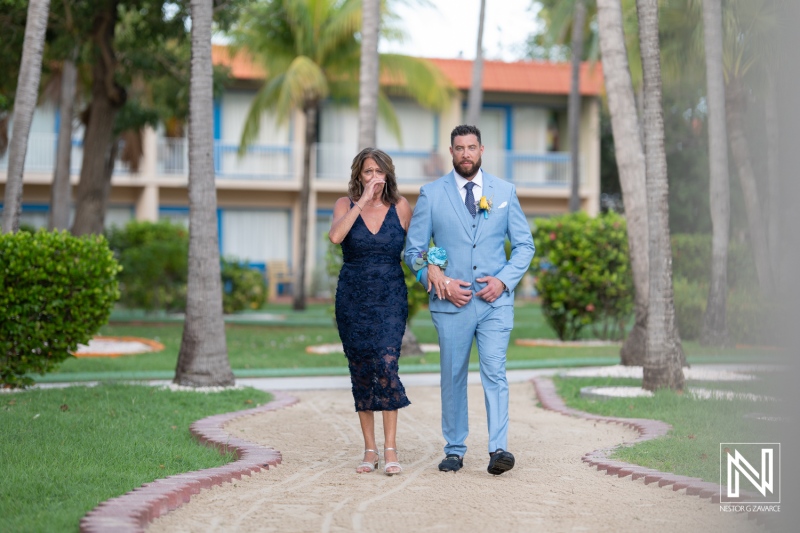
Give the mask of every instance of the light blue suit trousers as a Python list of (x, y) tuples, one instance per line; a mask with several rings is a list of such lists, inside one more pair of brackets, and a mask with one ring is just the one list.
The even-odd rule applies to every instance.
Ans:
[[(514, 289), (528, 269), (535, 250), (529, 225), (520, 205), (513, 185), (484, 172), (483, 194), (492, 201), (492, 208), (486, 217), (480, 212), (474, 219), (469, 213), (459, 193), (452, 173), (422, 187), (413, 215), (406, 242), (405, 261), (411, 267), (415, 258), (433, 242), (447, 251), (449, 263), (445, 273), (449, 277), (472, 283), (473, 299), (460, 309), (447, 300), (439, 300), (432, 291), (429, 302), (432, 317), (439, 336), (441, 363), (442, 430), (446, 443), (444, 452), (465, 455), (468, 426), (467, 383), (469, 357), (473, 340), (477, 341), (488, 422), (489, 437), (488, 452), (507, 448), (508, 422), (508, 387), (505, 366), (507, 348), (513, 323), (513, 307)], [(486, 285), (475, 280), (485, 276), (495, 276), (506, 285), (507, 291), (490, 304), (473, 295)], [(504, 245), (506, 237), (511, 242), (511, 256), (507, 260)], [(427, 289), (427, 276), (424, 270), (421, 281)]]

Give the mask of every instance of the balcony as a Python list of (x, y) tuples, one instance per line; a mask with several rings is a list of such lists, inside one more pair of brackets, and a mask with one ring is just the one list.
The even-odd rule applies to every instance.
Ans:
[[(241, 157), (238, 153), (238, 143), (215, 141), (214, 146), (216, 180), (235, 180), (259, 182), (299, 182), (301, 163), (297, 146), (257, 145), (249, 147)], [(495, 175), (512, 182), (522, 189), (567, 189), (570, 184), (570, 153), (530, 153), (514, 151), (499, 151), (487, 148), (483, 158), (483, 168)], [(438, 178), (450, 169), (450, 155), (445, 153), (388, 149), (388, 153), (394, 160), (398, 185), (420, 185)], [(149, 161), (146, 152), (140, 167), (140, 175), (153, 174), (153, 178), (188, 177), (188, 140), (153, 136), (151, 144), (155, 146), (155, 161)], [(349, 181), (353, 150), (337, 144), (319, 143), (312, 152), (312, 173), (320, 184), (345, 185)], [(56, 134), (31, 134), (26, 157), (25, 173), (52, 175), (56, 157)], [(83, 146), (81, 140), (73, 140), (71, 168), (73, 176), (79, 174), (83, 155)], [(117, 159), (114, 176), (133, 176), (124, 163)], [(0, 173), (7, 170), (8, 153), (0, 161)], [(586, 182), (585, 165), (582, 165), (582, 183)], [(145, 153), (148, 145), (145, 141)]]

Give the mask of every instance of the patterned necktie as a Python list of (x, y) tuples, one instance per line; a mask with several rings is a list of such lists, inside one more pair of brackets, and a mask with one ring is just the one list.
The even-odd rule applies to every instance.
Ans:
[(473, 192), (472, 190), (475, 185), (476, 184), (472, 182), (468, 182), (465, 186), (466, 190), (465, 204), (469, 212), (473, 218), (476, 216), (476, 207)]

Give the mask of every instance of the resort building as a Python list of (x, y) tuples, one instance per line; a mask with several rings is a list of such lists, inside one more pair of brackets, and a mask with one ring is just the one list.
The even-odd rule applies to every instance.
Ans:
[[(245, 118), (264, 77), (262, 69), (242, 54), (232, 57), (225, 46), (214, 46), (214, 63), (229, 67), (231, 81), (214, 105), (215, 164), (221, 253), (266, 270), (270, 264), (292, 270), (297, 263), (299, 235), (299, 196), (302, 170), (303, 120), (297, 113), (284, 123), (277, 123), (274, 114), (263, 115), (259, 137), (241, 157), (237, 152)], [(571, 168), (567, 122), (567, 104), (570, 85), (570, 65), (528, 61), (511, 63), (484, 61), (483, 108), (479, 125), (485, 147), (482, 169), (515, 184), (523, 210), (530, 219), (568, 212)], [(464, 121), (473, 62), (459, 59), (432, 59), (458, 91), (449, 108), (441, 113), (430, 111), (407, 99), (392, 99), (402, 131), (399, 139), (379, 120), (377, 145), (393, 157), (400, 191), (414, 206), (421, 185), (452, 170), (449, 146), (451, 129)], [(118, 160), (112, 177), (106, 225), (123, 224), (132, 219), (147, 220), (169, 219), (188, 224), (188, 180), (187, 139), (167, 137), (161, 129), (144, 131), (143, 158), (135, 174)], [(346, 195), (351, 161), (357, 150), (357, 109), (326, 101), (320, 114), (318, 141), (313, 150), (308, 243), (308, 279), (310, 295), (328, 295), (331, 286), (325, 271), (328, 231), (336, 198)], [(57, 109), (49, 103), (38, 107), (32, 126), (24, 176), (22, 223), (34, 227), (46, 226), (59, 123)], [(603, 73), (600, 65), (583, 64), (581, 70), (580, 167), (582, 209), (593, 215), (599, 212), (600, 182), (599, 115)], [(74, 132), (71, 176), (74, 194), (82, 159), (82, 131)], [(0, 159), (0, 194), (5, 190), (7, 155)]]

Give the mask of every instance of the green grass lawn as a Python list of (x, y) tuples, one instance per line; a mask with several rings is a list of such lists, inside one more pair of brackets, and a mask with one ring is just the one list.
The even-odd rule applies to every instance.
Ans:
[(216, 393), (178, 392), (146, 386), (126, 385), (101, 385), (96, 387), (75, 386), (62, 389), (43, 389), (0, 395), (0, 461), (3, 473), (0, 489), (1, 531), (77, 531), (80, 518), (102, 501), (123, 494), (144, 483), (175, 474), (223, 465), (233, 459), (213, 449), (198, 445), (188, 431), (190, 423), (207, 416), (255, 407), (271, 400), (269, 394), (254, 389), (230, 390)]
[[(322, 354), (308, 354), (305, 349), (310, 345), (328, 344), (341, 342), (326, 304), (312, 304), (305, 312), (295, 312), (287, 305), (268, 305), (256, 312), (242, 313), (226, 324), (229, 361), (235, 373), (241, 377), (264, 375), (260, 370), (268, 370), (274, 375), (313, 373), (347, 374), (346, 361), (342, 353)], [(43, 381), (100, 373), (126, 373), (131, 377), (168, 377), (175, 368), (181, 340), (182, 322), (178, 320), (150, 320), (158, 317), (116, 312), (115, 317), (132, 320), (127, 322), (114, 322), (101, 328), (100, 335), (144, 337), (162, 342), (166, 349), (157, 353), (121, 356), (114, 358), (71, 358), (64, 362), (56, 372), (44, 378), (33, 376)], [(619, 346), (587, 347), (536, 347), (516, 346), (515, 339), (556, 338), (547, 325), (538, 304), (530, 301), (518, 301), (515, 307), (515, 325), (507, 355), (510, 368), (524, 368), (538, 365), (581, 364), (615, 364), (619, 359)], [(690, 362), (764, 362), (774, 357), (774, 353), (732, 349), (722, 350), (705, 348), (688, 341), (684, 346)], [(437, 344), (438, 338), (428, 311), (423, 309), (413, 320), (412, 329), (421, 343)], [(439, 361), (438, 353), (430, 352), (421, 357), (405, 356), (400, 359), (403, 372), (436, 371)], [(281, 316), (282, 321), (265, 323), (248, 317), (264, 313)], [(477, 364), (477, 350), (473, 348), (471, 362)], [(591, 337), (588, 330), (585, 337)]]
[[(597, 378), (558, 378), (554, 379), (558, 392), (569, 407), (600, 415), (661, 420), (671, 425), (673, 429), (665, 437), (618, 449), (612, 456), (616, 459), (667, 472), (699, 478), (716, 483), (720, 481), (719, 452), (721, 442), (774, 442), (778, 431), (778, 422), (760, 420), (747, 416), (755, 413), (770, 414), (776, 407), (776, 403), (739, 400), (703, 400), (665, 390), (659, 391), (651, 398), (622, 398), (603, 400), (591, 400), (580, 397), (580, 388), (590, 386), (641, 386), (641, 380)], [(747, 383), (705, 382), (687, 382), (686, 387), (692, 387), (768, 394), (770, 381), (769, 376), (761, 376), (759, 380)]]

